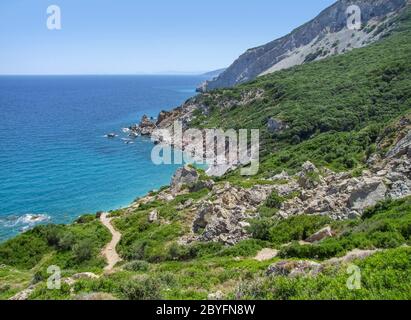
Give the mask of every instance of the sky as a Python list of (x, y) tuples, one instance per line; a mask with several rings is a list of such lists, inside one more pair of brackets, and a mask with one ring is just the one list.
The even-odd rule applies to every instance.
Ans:
[[(187, 0), (0, 0), (0, 74), (150, 74), (173, 73), (200, 73), (229, 66), (236, 58), (249, 48), (264, 44), (288, 33), (297, 27), (313, 18), (324, 9), (332, 4), (335, 0), (211, 0), (204, 1)], [(48, 30), (47, 25), (47, 8), (51, 5), (58, 5), (61, 11), (61, 30)]]

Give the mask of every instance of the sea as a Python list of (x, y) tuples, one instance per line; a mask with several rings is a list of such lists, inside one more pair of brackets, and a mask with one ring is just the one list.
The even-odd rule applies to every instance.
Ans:
[[(148, 192), (169, 184), (173, 173), (182, 165), (154, 165), (151, 159), (152, 142), (147, 138), (139, 137), (130, 142), (122, 129), (138, 122), (144, 114), (155, 118), (161, 110), (170, 110), (196, 94), (194, 88), (205, 79), (201, 76), (156, 76), (131, 75), (127, 76), (0, 76), (0, 243), (39, 224), (52, 223), (71, 223), (80, 215), (123, 208)], [(115, 133), (118, 137), (110, 139), (105, 136), (109, 133)]]

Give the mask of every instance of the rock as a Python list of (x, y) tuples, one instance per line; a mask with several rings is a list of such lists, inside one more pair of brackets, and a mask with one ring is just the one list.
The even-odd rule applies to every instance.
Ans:
[(74, 300), (83, 301), (109, 301), (118, 300), (113, 295), (106, 293), (98, 293), (81, 294), (74, 297)]
[(371, 179), (364, 179), (364, 181), (357, 186), (351, 194), (348, 203), (349, 207), (353, 210), (359, 211), (363, 211), (367, 208), (375, 205), (380, 201), (384, 200), (387, 192), (387, 188), (383, 182), (378, 179), (373, 178)]
[(359, 219), (361, 216), (361, 214), (359, 212), (355, 211), (350, 211), (347, 217), (348, 219), (353, 220)]
[(388, 196), (393, 199), (399, 199), (411, 195), (411, 181), (407, 179), (404, 179), (404, 181), (395, 181), (391, 186)]
[(99, 276), (93, 273), (89, 272), (82, 272), (84, 273), (79, 273), (72, 276), (70, 277), (75, 280), (86, 279), (98, 279), (99, 277)]
[(108, 138), (115, 138), (118, 136), (114, 133), (110, 133), (105, 136)]
[(289, 174), (285, 171), (282, 171), (282, 173), (276, 175), (271, 178), (271, 180), (281, 180), (279, 181), (283, 180), (288, 181), (290, 178)]
[(326, 265), (336, 265), (344, 263), (350, 263), (356, 260), (363, 260), (381, 251), (382, 250), (366, 250), (354, 249), (354, 250), (348, 253), (343, 257), (338, 258), (334, 258), (324, 261), (325, 266)]
[(157, 221), (158, 219), (158, 212), (157, 210), (153, 210), (153, 211), (149, 213), (148, 221), (151, 223), (153, 223)]
[(301, 188), (306, 189), (312, 189), (318, 186), (319, 184), (319, 180), (318, 182), (316, 178), (317, 174), (319, 177), (319, 172), (315, 165), (308, 161), (304, 163), (302, 167), (302, 171), (298, 174), (298, 183)]
[(267, 126), (268, 131), (272, 133), (275, 133), (280, 132), (288, 128), (287, 124), (286, 124), (282, 121), (278, 119), (272, 118), (271, 117), (268, 121)]
[(411, 131), (409, 131), (406, 136), (402, 139), (388, 152), (386, 156), (387, 158), (400, 157), (404, 155), (409, 155), (411, 151)]
[(193, 231), (196, 233), (200, 230), (205, 228), (210, 222), (211, 220), (211, 216), (213, 215), (214, 211), (214, 207), (210, 202), (206, 202), (201, 205), (201, 206), (197, 214), (197, 216), (193, 224)]
[(244, 229), (249, 228), (251, 225), (249, 222), (241, 221), (240, 220), (239, 225), (240, 227)]
[(254, 187), (250, 190), (247, 190), (245, 193), (245, 197), (248, 202), (252, 205), (256, 205), (258, 206), (262, 204), (267, 200), (268, 194), (267, 190), (265, 190)]
[(217, 293), (210, 293), (208, 296), (208, 300), (223, 300), (224, 298), (224, 294), (220, 291), (215, 292)]
[(189, 166), (185, 166), (185, 167), (178, 169), (172, 179), (171, 186), (172, 192), (175, 193), (181, 191), (182, 187), (185, 186), (191, 187), (197, 183), (199, 179), (199, 175), (197, 171), (193, 168)]
[(144, 115), (139, 125), (139, 130), (141, 135), (144, 136), (148, 136), (152, 134), (152, 133), (156, 128), (156, 127), (155, 123), (150, 120), (146, 115)]
[(318, 242), (327, 238), (333, 237), (333, 233), (331, 227), (329, 226), (327, 226), (314, 234), (305, 240), (305, 242), (311, 243)]
[(208, 180), (204, 181), (199, 181), (189, 188), (189, 191), (193, 193), (193, 192), (197, 192), (202, 190), (204, 189), (208, 189), (211, 191), (213, 187), (215, 184), (213, 180)]
[(277, 257), (279, 251), (274, 249), (268, 248), (264, 248), (266, 249), (263, 249), (258, 253), (254, 259), (261, 262), (270, 260), (276, 257)]
[(286, 276), (290, 277), (307, 276), (315, 276), (319, 274), (323, 270), (323, 266), (321, 264), (311, 261), (307, 261), (281, 261), (273, 264), (268, 268), (267, 273), (268, 276), (272, 275), (273, 276)]
[(33, 285), (18, 293), (9, 299), (10, 300), (23, 301), (27, 300), (34, 291), (35, 290), (35, 286)]
[(156, 124), (158, 126), (167, 118), (171, 116), (171, 112), (163, 111), (161, 111), (158, 116)]

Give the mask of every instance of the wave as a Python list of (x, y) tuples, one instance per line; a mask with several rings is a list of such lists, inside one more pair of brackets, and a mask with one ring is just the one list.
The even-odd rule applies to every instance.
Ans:
[(36, 214), (29, 213), (19, 216), (9, 216), (0, 218), (0, 226), (4, 228), (18, 229), (23, 232), (28, 230), (39, 224), (47, 222), (51, 220), (51, 217), (45, 214)]

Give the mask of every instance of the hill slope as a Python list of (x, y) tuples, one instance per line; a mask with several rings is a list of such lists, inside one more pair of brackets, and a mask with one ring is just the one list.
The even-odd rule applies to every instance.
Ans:
[[(199, 88), (203, 91), (229, 87), (255, 79), (257, 76), (273, 72), (311, 61), (321, 59), (357, 48), (362, 47), (377, 40), (390, 29), (390, 18), (395, 17), (408, 0), (376, 0), (372, 1), (366, 0), (355, 1), (345, 0), (339, 0), (335, 4), (321, 12), (316, 18), (293, 31), (286, 36), (262, 46), (250, 49), (242, 55), (223, 73), (216, 79), (206, 82)], [(362, 30), (348, 30), (347, 25), (347, 8), (354, 3), (361, 8)]]

